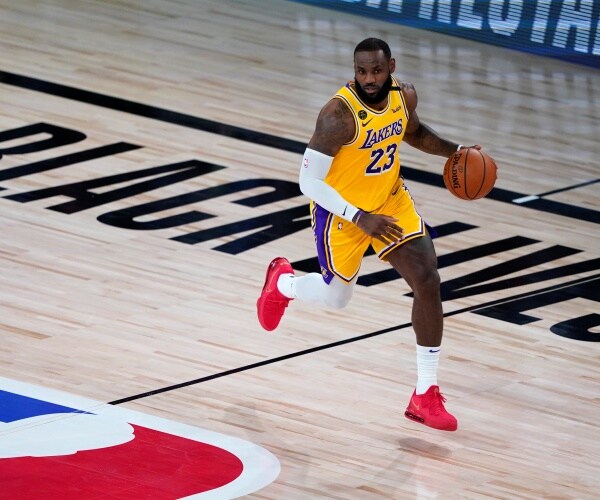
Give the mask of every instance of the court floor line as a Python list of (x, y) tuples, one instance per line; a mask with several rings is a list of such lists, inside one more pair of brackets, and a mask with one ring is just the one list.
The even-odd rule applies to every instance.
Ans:
[[(352, 343), (406, 328), (412, 326), (411, 321), (402, 324), (361, 335), (314, 347), (261, 361), (191, 380), (153, 390), (108, 402), (108, 404), (117, 405), (168, 392), (227, 376), (298, 357)], [(548, 293), (575, 285), (596, 280), (600, 282), (600, 274), (597, 274), (536, 290), (505, 298), (493, 300), (486, 303), (469, 306), (445, 313), (443, 317), (449, 317), (507, 303), (541, 294)]]
[(530, 195), (519, 198), (512, 200), (514, 203), (521, 204), (525, 203), (542, 198), (546, 196), (559, 193), (576, 189), (581, 187), (585, 187), (600, 182), (600, 178), (598, 178), (572, 185), (538, 194), (536, 195)]
[(293, 152), (303, 153), (306, 147), (305, 143), (214, 121), (187, 114), (91, 91), (0, 70), (0, 83), (80, 102), (173, 124), (225, 136), (244, 141)]
[[(29, 90), (114, 110), (193, 129), (199, 130), (290, 152), (304, 154), (306, 143), (235, 126), (145, 104), (87, 90), (0, 70), (0, 83)], [(600, 223), (600, 211), (524, 194), (495, 187), (487, 198), (526, 208), (591, 222)], [(402, 174), (404, 178), (436, 186), (443, 186), (442, 175), (423, 171), (403, 165)]]

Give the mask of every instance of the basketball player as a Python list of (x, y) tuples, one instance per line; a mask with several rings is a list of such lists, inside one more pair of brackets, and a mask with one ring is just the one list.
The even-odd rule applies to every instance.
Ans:
[(322, 108), (300, 168), (299, 182), (301, 191), (311, 199), (311, 215), (321, 272), (296, 277), (288, 259), (279, 256), (269, 264), (263, 289), (257, 304), (259, 323), (269, 332), (277, 327), (289, 302), (295, 299), (333, 308), (342, 308), (347, 305), (352, 295), (363, 256), (370, 244), (379, 258), (390, 263), (406, 281), (413, 291), (412, 321), (417, 343), (417, 384), (405, 413), (407, 418), (437, 429), (452, 431), (457, 430), (457, 419), (444, 408), (444, 399), (437, 384), (437, 370), (441, 347), (443, 320), (437, 259), (431, 238), (400, 176), (399, 147), (402, 140), (422, 151), (447, 158), (463, 146), (442, 138), (420, 120), (416, 112), (417, 94), (412, 84), (398, 81), (392, 75), (396, 67), (387, 42), (370, 37), (357, 44), (354, 53), (355, 80), (348, 83)]

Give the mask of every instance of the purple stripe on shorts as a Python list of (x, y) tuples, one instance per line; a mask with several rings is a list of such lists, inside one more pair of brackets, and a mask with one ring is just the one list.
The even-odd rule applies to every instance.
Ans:
[(327, 242), (333, 216), (330, 212), (313, 202), (313, 228), (317, 250), (317, 254), (322, 276), (325, 282), (329, 284), (333, 278), (334, 274), (328, 264), (329, 246), (328, 248)]

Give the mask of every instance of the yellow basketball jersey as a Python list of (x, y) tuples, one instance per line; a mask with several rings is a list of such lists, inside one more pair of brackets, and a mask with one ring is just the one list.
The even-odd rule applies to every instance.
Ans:
[[(408, 114), (403, 94), (400, 90), (390, 90), (386, 108), (380, 111), (375, 110), (362, 103), (355, 91), (354, 81), (350, 81), (333, 96), (343, 101), (353, 113), (356, 126), (355, 136), (350, 142), (342, 146), (335, 156), (325, 181), (340, 193), (342, 197), (352, 204), (366, 211), (375, 211), (385, 203), (399, 177), (400, 167), (398, 150), (408, 121)], [(393, 86), (398, 87), (398, 82), (393, 78)]]

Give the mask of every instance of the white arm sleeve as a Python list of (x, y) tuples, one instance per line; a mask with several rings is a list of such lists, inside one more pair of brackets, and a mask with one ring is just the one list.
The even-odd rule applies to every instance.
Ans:
[(324, 181), (334, 158), (312, 149), (307, 148), (305, 152), (300, 170), (299, 183), (302, 193), (330, 212), (351, 222), (359, 209), (349, 203), (332, 187)]

